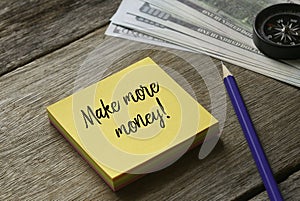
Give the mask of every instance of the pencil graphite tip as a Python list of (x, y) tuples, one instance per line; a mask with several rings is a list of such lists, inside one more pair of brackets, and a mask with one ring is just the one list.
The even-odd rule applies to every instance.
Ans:
[(233, 75), (231, 73), (227, 68), (222, 61), (221, 61), (223, 72), (223, 78), (228, 77), (226, 76)]

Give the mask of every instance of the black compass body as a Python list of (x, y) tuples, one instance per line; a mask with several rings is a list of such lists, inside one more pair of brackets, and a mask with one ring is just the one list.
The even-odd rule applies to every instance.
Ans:
[(263, 53), (268, 56), (272, 58), (279, 59), (300, 59), (300, 4), (285, 3), (283, 4), (277, 4), (269, 7), (261, 11), (256, 17), (253, 28), (253, 40), (258, 49)]

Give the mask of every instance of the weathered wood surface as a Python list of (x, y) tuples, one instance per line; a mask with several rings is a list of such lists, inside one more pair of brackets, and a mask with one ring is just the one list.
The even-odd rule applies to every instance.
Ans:
[[(288, 177), (288, 179), (281, 183), (279, 185), (283, 195), (286, 201), (288, 200), (292, 201), (296, 201), (300, 200), (300, 171), (297, 172)], [(257, 201), (268, 200), (268, 197), (266, 191), (262, 193), (261, 193), (250, 200), (252, 201)]]
[[(251, 198), (264, 190), (263, 186), (233, 110), (227, 97), (227, 113), (225, 125), (221, 140), (211, 154), (203, 160), (198, 159), (199, 148), (188, 153), (173, 165), (161, 171), (148, 175), (116, 193), (112, 192), (100, 178), (72, 148), (57, 131), (48, 123), (45, 107), (73, 93), (78, 84), (85, 86), (146, 56), (150, 56), (160, 64), (168, 65), (185, 77), (192, 86), (198, 100), (209, 108), (210, 102), (206, 86), (193, 77), (194, 73), (183, 68), (186, 64), (182, 60), (175, 58), (167, 52), (161, 52), (154, 50), (142, 50), (130, 55), (124, 55), (120, 61), (113, 54), (121, 57), (123, 51), (143, 46), (141, 44), (123, 40), (113, 39), (101, 46), (106, 47), (95, 52), (98, 57), (94, 57), (91, 53), (103, 40), (104, 27), (69, 45), (32, 62), (0, 77), (1, 95), (0, 108), (0, 154), (1, 162), (0, 172), (1, 200), (32, 199), (38, 200), (45, 199), (53, 199), (70, 200), (74, 199), (123, 200), (236, 200)], [(296, 88), (255, 73), (228, 64), (230, 69), (237, 79), (260, 138), (277, 179), (283, 180), (299, 168), (300, 160), (299, 116), (300, 102), (300, 91)], [(186, 88), (180, 77), (171, 71), (171, 75)], [(200, 58), (195, 56), (200, 62), (207, 63), (207, 57)], [(216, 87), (222, 83), (216, 81)], [(81, 77), (76, 77), (82, 71)], [(206, 73), (210, 73), (209, 68)], [(150, 48), (153, 46), (144, 46)]]
[(0, 0), (0, 75), (12, 70), (65, 45), (85, 35), (109, 22), (109, 19), (116, 10), (120, 0), (89, 0), (85, 1), (57, 0), (51, 1), (43, 0), (39, 1), (35, 0)]
[[(194, 149), (171, 166), (163, 170), (146, 176), (116, 193), (112, 192), (101, 179), (71, 147), (57, 131), (49, 124), (45, 110), (47, 106), (71, 94), (77, 89), (90, 84), (146, 56), (150, 56), (166, 69), (165, 70), (189, 92), (194, 92), (198, 101), (209, 109), (211, 105), (208, 91), (203, 81), (192, 68), (187, 68), (187, 63), (168, 52), (162, 52), (151, 46), (124, 40), (106, 38), (103, 44), (105, 27), (97, 29), (106, 23), (116, 6), (116, 1), (85, 1), (77, 3), (70, 1), (53, 1), (49, 2), (33, 1), (1, 1), (0, 5), (1, 49), (3, 43), (6, 47), (0, 51), (1, 73), (7, 72), (0, 77), (1, 94), (0, 105), (0, 200), (48, 200), (52, 199), (67, 200), (80, 199), (97, 200), (227, 200), (266, 199), (264, 188), (231, 105), (228, 98), (221, 94), (218, 100), (217, 112), (222, 110), (222, 100), (226, 97), (227, 113), (225, 125), (221, 140), (211, 154), (203, 160), (198, 159), (199, 148)], [(276, 177), (281, 183), (284, 198), (296, 201), (299, 194), (300, 144), (299, 132), (300, 128), (300, 90), (296, 88), (232, 65), (228, 65), (231, 72), (235, 75), (258, 133)], [(210, 62), (209, 58), (188, 53), (180, 53), (203, 64)], [(223, 82), (212, 78), (214, 84), (212, 88), (219, 88)], [(124, 53), (137, 48), (144, 49), (128, 55)], [(212, 69), (207, 69), (204, 74), (209, 75)], [(220, 70), (219, 61), (214, 60)], [(94, 49), (100, 45), (101, 49)], [(292, 185), (295, 180), (296, 186)]]

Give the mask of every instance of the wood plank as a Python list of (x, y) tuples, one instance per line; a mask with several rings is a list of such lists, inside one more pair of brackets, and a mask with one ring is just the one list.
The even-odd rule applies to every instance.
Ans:
[[(286, 201), (291, 200), (291, 201), (295, 200), (299, 200), (300, 196), (300, 171), (297, 172), (288, 177), (288, 179), (281, 183), (279, 185), (282, 194)], [(252, 197), (251, 201), (255, 201), (268, 200), (268, 196), (266, 191), (263, 192), (253, 198)]]
[(108, 23), (109, 19), (116, 10), (121, 0), (95, 0), (81, 1), (61, 0), (49, 1), (45, 0), (39, 1), (25, 0), (27, 1), (9, 0), (2, 0), (0, 4), (0, 75), (10, 71), (67, 44)]
[[(32, 199), (58, 199), (71, 200), (75, 199), (120, 200), (220, 200), (248, 199), (263, 191), (263, 186), (233, 110), (228, 98), (223, 96), (219, 99), (226, 98), (227, 104), (227, 113), (225, 125), (221, 140), (211, 154), (203, 160), (198, 159), (199, 147), (188, 153), (174, 164), (166, 169), (148, 175), (116, 193), (112, 192), (93, 170), (80, 157), (56, 130), (49, 124), (45, 110), (47, 106), (73, 93), (77, 85), (88, 85), (146, 56), (150, 56), (159, 63), (170, 67), (169, 72), (187, 91), (190, 86), (196, 94), (197, 100), (209, 109), (211, 103), (205, 84), (193, 70), (187, 70), (187, 63), (168, 52), (158, 51), (152, 46), (124, 40), (106, 38), (109, 42), (102, 44), (102, 49), (95, 49), (103, 40), (103, 28), (63, 48), (45, 56), (0, 77), (1, 94), (0, 105), (0, 172), (1, 200)], [(232, 65), (228, 65), (229, 69), (236, 77), (258, 133), (274, 172), (278, 176), (287, 173), (300, 164), (299, 131), (300, 91), (296, 88)], [(182, 53), (201, 63), (208, 62), (206, 57), (196, 56), (190, 53)], [(132, 54), (120, 56), (127, 50), (133, 50), (138, 47), (143, 49)], [(217, 79), (214, 88), (222, 84)], [(206, 73), (210, 74), (212, 70), (208, 68)], [(214, 60), (218, 66), (220, 71), (219, 61)], [(82, 73), (80, 77), (76, 77), (78, 73)], [(187, 85), (183, 80), (187, 79)]]

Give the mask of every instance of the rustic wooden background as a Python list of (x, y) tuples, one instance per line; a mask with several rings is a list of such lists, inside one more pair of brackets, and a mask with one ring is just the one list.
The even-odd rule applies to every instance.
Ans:
[[(0, 5), (0, 86), (1, 90), (0, 113), (0, 200), (155, 200), (269, 200), (229, 100), (226, 96), (227, 108), (225, 125), (221, 139), (211, 154), (203, 160), (198, 159), (199, 148), (190, 151), (174, 164), (163, 170), (148, 175), (117, 192), (112, 192), (102, 180), (73, 149), (57, 131), (49, 124), (45, 108), (49, 105), (73, 93), (80, 79), (84, 85), (99, 79), (96, 74), (91, 78), (85, 77), (98, 67), (102, 78), (146, 56), (152, 56), (158, 63), (171, 66), (185, 77), (196, 92), (196, 99), (209, 110), (210, 102), (204, 82), (193, 77), (194, 73), (183, 69), (184, 62), (175, 58), (167, 52), (144, 50), (116, 61), (110, 56), (120, 44), (120, 40), (103, 36), (110, 18), (116, 10), (120, 2), (119, 0), (90, 0), (86, 1), (56, 0), (51, 1), (41, 0), (1, 0)], [(300, 200), (300, 89), (233, 65), (227, 64), (231, 72), (235, 75), (261, 141), (285, 200)], [(82, 64), (99, 45), (106, 41), (110, 41), (103, 50), (103, 63), (91, 62), (90, 69), (83, 69)], [(121, 40), (122, 47), (126, 49), (143, 45), (132, 41)], [(200, 58), (199, 62), (205, 63), (208, 57), (199, 55), (190, 55), (191, 57)], [(220, 71), (220, 61), (213, 59), (218, 68)], [(181, 82), (177, 75), (173, 74), (174, 79)], [(82, 72), (83, 78), (77, 76), (78, 72)], [(221, 82), (216, 81), (216, 87), (221, 86)], [(148, 45), (148, 49), (156, 49)], [(105, 68), (106, 64), (113, 64)]]

